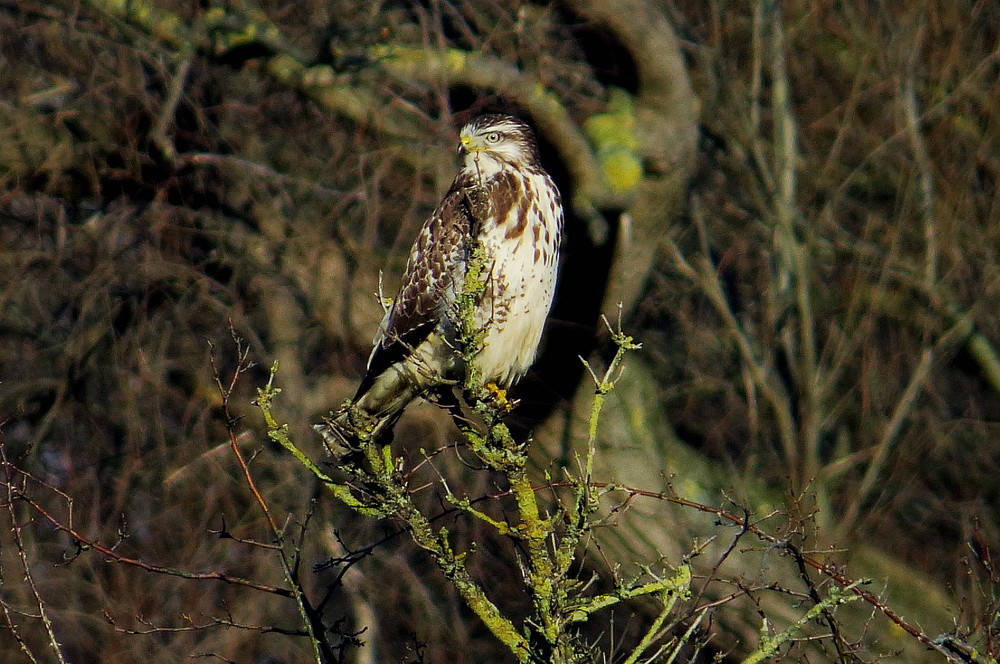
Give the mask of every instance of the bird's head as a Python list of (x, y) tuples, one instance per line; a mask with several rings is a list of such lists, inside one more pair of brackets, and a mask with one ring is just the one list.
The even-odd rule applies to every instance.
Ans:
[(489, 171), (502, 169), (505, 165), (539, 166), (538, 152), (533, 132), (528, 125), (513, 116), (503, 115), (483, 115), (465, 125), (460, 132), (460, 152), (464, 155), (466, 167)]

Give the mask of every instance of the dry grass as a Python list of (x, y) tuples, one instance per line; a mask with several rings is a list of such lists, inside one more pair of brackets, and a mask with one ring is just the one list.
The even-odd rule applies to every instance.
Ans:
[[(648, 330), (645, 346), (655, 351), (668, 408), (687, 442), (731, 464), (737, 474), (812, 488), (831, 519), (824, 529), (835, 540), (849, 532), (865, 534), (916, 566), (955, 585), (972, 605), (981, 602), (984, 567), (969, 554), (970, 535), (979, 532), (996, 547), (998, 469), (991, 449), (1000, 410), (1000, 388), (995, 371), (1000, 330), (992, 313), (998, 307), (998, 117), (991, 101), (999, 92), (996, 74), (1000, 61), (996, 8), (984, 3), (920, 3), (904, 10), (872, 2), (834, 8), (826, 2), (783, 3), (791, 108), (797, 128), (795, 236), (812, 263), (807, 279), (810, 309), (795, 298), (797, 275), (786, 268), (775, 223), (781, 163), (774, 140), (773, 72), (764, 61), (762, 78), (754, 79), (753, 22), (749, 13), (675, 3), (675, 15), (689, 42), (693, 76), (705, 105), (702, 168), (694, 184), (692, 218), (672, 231), (680, 248), (690, 256), (709, 255), (728, 303), (773, 386), (793, 408), (796, 444), (815, 435), (815, 449), (794, 449), (815, 458), (789, 464), (791, 452), (783, 448), (774, 409), (750, 376), (733, 336), (702, 285), (684, 276), (671, 255), (661, 265), (636, 324)], [(824, 392), (823, 402), (810, 405), (807, 380), (811, 375)], [(814, 338), (811, 355), (806, 352), (799, 330), (807, 326)], [(753, 94), (763, 101), (754, 126)]]

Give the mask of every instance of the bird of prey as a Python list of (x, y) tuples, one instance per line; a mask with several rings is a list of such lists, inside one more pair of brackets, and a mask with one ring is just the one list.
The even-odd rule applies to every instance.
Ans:
[(362, 419), (373, 438), (390, 429), (409, 403), (418, 397), (451, 389), (465, 379), (467, 367), (463, 357), (459, 304), (474, 247), (480, 247), (482, 288), (473, 306), (473, 323), (480, 339), (471, 360), (483, 384), (504, 390), (523, 376), (533, 362), (553, 298), (563, 223), (561, 197), (551, 177), (542, 169), (534, 133), (523, 121), (509, 115), (483, 115), (466, 124), (459, 133), (464, 164), (444, 197), (424, 225), (412, 247), (400, 289), (377, 332), (366, 373), (353, 400), (332, 423), (340, 430), (357, 428)]

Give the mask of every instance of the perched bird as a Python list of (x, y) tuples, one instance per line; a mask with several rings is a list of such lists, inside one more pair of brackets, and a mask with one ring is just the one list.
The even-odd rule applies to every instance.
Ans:
[(469, 122), (459, 133), (464, 164), (443, 199), (422, 228), (410, 252), (401, 287), (378, 331), (365, 375), (350, 406), (329, 423), (349, 432), (362, 418), (373, 437), (390, 430), (407, 405), (417, 397), (444, 390), (462, 382), (467, 372), (462, 355), (458, 300), (465, 286), (473, 248), (480, 245), (483, 287), (474, 306), (474, 324), (481, 340), (471, 361), (484, 385), (504, 390), (524, 375), (534, 360), (554, 293), (563, 223), (561, 197), (551, 177), (542, 169), (534, 133), (523, 121), (508, 115), (483, 115)]

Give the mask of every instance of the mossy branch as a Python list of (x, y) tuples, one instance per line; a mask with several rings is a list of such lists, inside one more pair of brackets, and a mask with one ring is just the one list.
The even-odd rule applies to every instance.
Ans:
[(455, 493), (445, 484), (446, 497), (455, 508), (489, 526), (499, 534), (519, 541), (524, 554), (524, 582), (533, 599), (534, 611), (521, 629), (489, 599), (465, 566), (466, 554), (452, 549), (447, 529), (435, 529), (413, 500), (403, 470), (405, 461), (382, 443), (361, 412), (350, 411), (351, 453), (341, 457), (341, 467), (353, 477), (349, 484), (328, 475), (291, 440), (287, 427), (275, 420), (271, 403), (280, 390), (274, 386), (275, 364), (266, 387), (259, 389), (256, 404), (263, 413), (269, 436), (287, 450), (344, 504), (364, 516), (392, 519), (404, 524), (416, 544), (429, 553), (445, 577), (452, 582), (466, 603), (520, 662), (540, 661), (535, 643), (543, 649), (545, 661), (564, 663), (584, 661), (588, 649), (577, 640), (573, 626), (589, 619), (595, 612), (636, 597), (661, 594), (665, 599), (664, 619), (690, 582), (690, 569), (682, 566), (673, 577), (621, 586), (617, 591), (588, 598), (582, 595), (585, 585), (570, 574), (582, 539), (592, 529), (598, 505), (592, 483), (598, 419), (606, 396), (612, 390), (626, 353), (638, 347), (628, 335), (611, 330), (619, 350), (601, 378), (595, 377), (595, 396), (586, 462), (582, 463), (583, 477), (573, 483), (577, 495), (572, 513), (558, 506), (542, 506), (528, 472), (527, 441), (516, 441), (502, 419), (511, 407), (501, 389), (483, 383), (475, 359), (488, 341), (477, 314), (487, 287), (489, 256), (474, 239), (468, 248), (467, 273), (457, 303), (458, 343), (456, 350), (466, 369), (462, 384), (467, 402), (483, 422), (479, 427), (466, 423), (461, 426), (471, 447), (489, 470), (508, 479), (515, 508), (509, 519), (499, 520), (473, 507), (473, 500)]
[(804, 626), (825, 612), (845, 603), (859, 599), (858, 595), (847, 592), (853, 590), (859, 583), (855, 583), (845, 588), (838, 586), (831, 586), (827, 597), (810, 608), (808, 612), (779, 634), (764, 636), (757, 650), (744, 659), (741, 664), (757, 664), (775, 655), (781, 646), (792, 639)]
[(357, 499), (348, 485), (336, 482), (319, 468), (290, 438), (287, 424), (279, 424), (273, 415), (272, 404), (274, 398), (282, 391), (273, 385), (278, 366), (275, 362), (271, 367), (269, 379), (265, 388), (258, 388), (258, 396), (254, 403), (261, 411), (266, 424), (268, 437), (279, 444), (289, 452), (345, 505), (366, 516), (378, 518), (385, 516), (382, 511)]
[[(533, 611), (521, 631), (501, 612), (466, 569), (464, 553), (453, 550), (446, 529), (435, 530), (414, 502), (403, 471), (405, 461), (379, 442), (378, 424), (353, 407), (347, 407), (350, 453), (340, 456), (341, 465), (352, 477), (351, 483), (340, 482), (326, 474), (291, 441), (286, 427), (278, 424), (271, 412), (271, 401), (278, 391), (273, 386), (274, 369), (267, 386), (259, 391), (257, 404), (263, 412), (270, 437), (287, 449), (345, 505), (361, 514), (377, 518), (389, 518), (404, 523), (414, 542), (428, 552), (468, 605), (500, 641), (522, 662), (536, 661), (535, 644), (544, 651), (546, 662), (582, 662), (587, 649), (579, 643), (571, 626), (584, 621), (598, 611), (625, 600), (646, 595), (664, 594), (669, 600), (665, 616), (677, 598), (678, 589), (690, 582), (690, 571), (684, 566), (674, 578), (620, 587), (616, 592), (588, 599), (581, 596), (583, 585), (570, 572), (584, 537), (592, 530), (598, 505), (592, 482), (598, 422), (606, 395), (612, 391), (626, 352), (640, 347), (619, 330), (610, 330), (618, 351), (601, 379), (594, 373), (595, 393), (586, 458), (581, 464), (583, 476), (573, 483), (576, 498), (572, 510), (542, 504), (528, 472), (527, 441), (516, 441), (503, 420), (510, 408), (503, 390), (486, 382), (477, 367), (478, 356), (489, 342), (480, 311), (489, 283), (491, 258), (473, 233), (466, 248), (466, 269), (454, 312), (457, 330), (455, 351), (464, 370), (461, 384), (466, 402), (482, 421), (481, 428), (464, 422), (459, 425), (471, 449), (490, 471), (507, 479), (515, 512), (502, 522), (472, 507), (472, 501), (446, 488), (449, 501), (458, 509), (520, 543), (523, 554), (524, 583), (532, 597)], [(468, 191), (468, 206), (478, 224), (490, 213), (480, 190), (474, 187)]]
[(258, 397), (255, 402), (263, 414), (270, 438), (286, 449), (345, 505), (362, 515), (375, 518), (392, 518), (405, 524), (415, 543), (430, 554), (447, 579), (453, 582), (467, 604), (480, 618), (499, 640), (503, 643), (522, 661), (528, 661), (528, 642), (517, 630), (512, 622), (502, 616), (499, 610), (486, 596), (479, 584), (472, 578), (464, 564), (464, 554), (456, 553), (450, 545), (446, 529), (435, 531), (429, 520), (414, 504), (406, 483), (399, 470), (402, 463), (393, 456), (389, 447), (377, 445), (369, 435), (359, 435), (359, 445), (368, 464), (367, 470), (358, 464), (352, 468), (362, 476), (360, 484), (368, 487), (369, 494), (360, 499), (354, 488), (345, 482), (338, 482), (322, 471), (289, 437), (287, 425), (276, 422), (272, 410), (272, 399), (281, 391), (272, 384), (278, 366), (272, 365), (270, 378), (266, 387), (258, 390)]
[(189, 24), (176, 15), (144, 0), (88, 0), (88, 4), (99, 13), (118, 21), (126, 21), (152, 38), (183, 54), (196, 53), (216, 57), (233, 49), (251, 44), (261, 44), (274, 54), (262, 59), (264, 72), (274, 80), (302, 92), (324, 109), (338, 114), (360, 124), (374, 127), (380, 133), (391, 136), (412, 138), (420, 135), (419, 129), (407, 115), (390, 108), (370, 89), (352, 82), (326, 64), (308, 65), (306, 55), (297, 51), (283, 36), (277, 26), (259, 11), (241, 11), (233, 7), (225, 11), (218, 8), (209, 9)]
[(586, 620), (595, 612), (614, 605), (626, 600), (647, 595), (661, 594), (665, 600), (665, 606), (671, 609), (678, 599), (686, 599), (688, 594), (691, 580), (691, 570), (689, 566), (681, 565), (674, 576), (666, 579), (660, 579), (644, 584), (621, 588), (612, 593), (603, 594), (589, 599), (584, 603), (574, 608), (569, 617), (569, 622), (578, 622)]
[[(654, 642), (663, 624), (672, 612), (678, 599), (687, 599), (690, 595), (691, 569), (684, 564), (673, 578), (659, 582), (663, 587), (652, 592), (661, 592), (664, 598), (663, 607), (660, 613), (653, 622), (629, 657), (624, 660), (623, 664), (635, 664), (638, 660)], [(678, 652), (680, 647), (687, 641), (691, 633), (690, 629), (675, 647), (674, 654)], [(697, 624), (697, 619), (693, 625)]]

